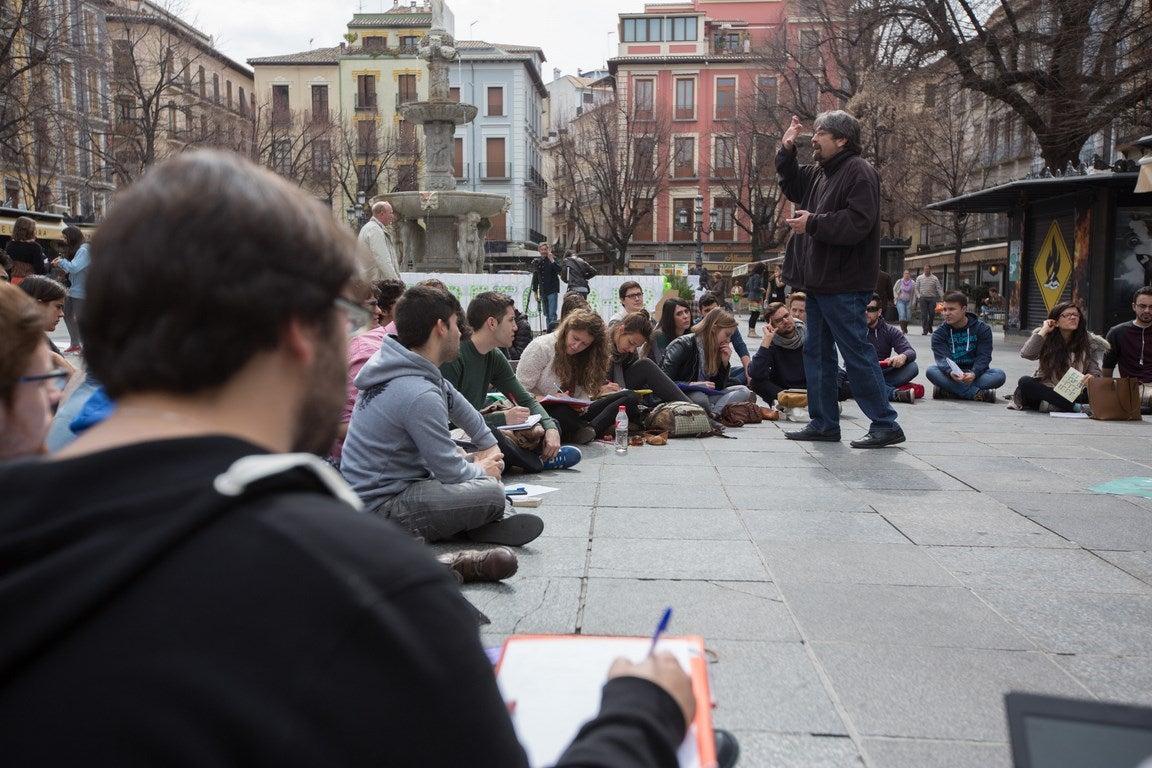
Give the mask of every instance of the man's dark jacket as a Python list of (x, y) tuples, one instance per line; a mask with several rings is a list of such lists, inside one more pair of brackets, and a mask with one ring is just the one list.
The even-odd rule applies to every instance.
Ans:
[(781, 190), (796, 208), (810, 212), (804, 235), (794, 236), (788, 246), (783, 267), (783, 277), (788, 284), (816, 294), (871, 292), (876, 288), (880, 258), (879, 177), (873, 167), (853, 150), (843, 149), (822, 165), (798, 165), (795, 146), (791, 151), (781, 147), (776, 156), (776, 167)]

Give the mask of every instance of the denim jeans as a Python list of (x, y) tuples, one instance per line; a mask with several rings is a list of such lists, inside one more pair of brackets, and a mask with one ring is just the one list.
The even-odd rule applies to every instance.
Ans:
[(752, 391), (742, 385), (734, 385), (721, 390), (714, 390), (708, 393), (697, 391), (688, 392), (687, 396), (694, 403), (701, 406), (714, 418), (718, 419), (725, 406), (731, 403), (749, 401), (752, 395)]
[(890, 366), (882, 369), (883, 378), (887, 387), (887, 393), (890, 400), (892, 393), (902, 385), (912, 381), (918, 375), (919, 371), (916, 361), (910, 361), (898, 368)]
[(857, 404), (871, 422), (869, 432), (884, 433), (899, 429), (896, 410), (889, 404), (886, 385), (876, 360), (875, 350), (867, 340), (867, 324), (864, 309), (873, 294), (869, 291), (838, 294), (809, 293), (807, 299), (807, 330), (803, 350), (811, 429), (820, 432), (839, 432), (837, 348), (842, 356)]
[(908, 323), (911, 319), (911, 300), (903, 301), (898, 299), (895, 303), (897, 309), (898, 321)]
[(969, 384), (952, 379), (949, 368), (937, 365), (927, 367), (926, 376), (932, 384), (941, 388), (963, 399), (973, 399), (983, 389), (996, 389), (1005, 383), (1006, 375), (1001, 369), (989, 368)]
[(550, 330), (557, 321), (558, 293), (550, 293), (543, 296), (543, 309), (548, 327)]

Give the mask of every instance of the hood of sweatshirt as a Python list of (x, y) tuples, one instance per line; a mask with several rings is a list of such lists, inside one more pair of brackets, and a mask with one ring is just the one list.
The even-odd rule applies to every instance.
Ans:
[(425, 379), (438, 388), (443, 389), (444, 380), (438, 367), (427, 359), (403, 346), (394, 336), (385, 336), (380, 348), (368, 361), (357, 375), (354, 381), (355, 387), (363, 392), (389, 383), (402, 377), (417, 376)]

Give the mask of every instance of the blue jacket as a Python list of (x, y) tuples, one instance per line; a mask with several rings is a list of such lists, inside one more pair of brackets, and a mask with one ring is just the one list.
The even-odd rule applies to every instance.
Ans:
[(990, 368), (993, 345), (992, 328), (971, 312), (966, 312), (967, 324), (963, 329), (955, 329), (946, 323), (941, 324), (932, 334), (932, 351), (937, 364), (947, 370), (946, 358), (951, 358), (965, 372), (971, 371), (979, 376)]

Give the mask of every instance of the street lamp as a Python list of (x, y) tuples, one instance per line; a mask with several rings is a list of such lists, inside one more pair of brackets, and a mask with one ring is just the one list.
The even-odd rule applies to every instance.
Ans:
[(350, 207), (346, 209), (346, 214), (349, 225), (354, 231), (358, 231), (363, 222), (364, 218), (365, 192), (362, 190), (357, 193), (356, 205)]
[[(716, 230), (719, 222), (719, 213), (714, 207), (709, 214), (709, 226), (705, 227), (703, 223), (703, 196), (697, 195), (695, 199), (694, 220), (692, 227), (695, 233), (696, 252), (695, 263), (698, 275), (703, 267), (703, 243), (702, 238), (704, 234), (709, 234)], [(687, 209), (681, 208), (678, 215), (678, 222), (682, 230), (687, 231), (689, 227)]]

